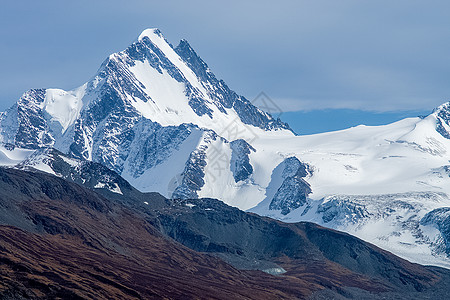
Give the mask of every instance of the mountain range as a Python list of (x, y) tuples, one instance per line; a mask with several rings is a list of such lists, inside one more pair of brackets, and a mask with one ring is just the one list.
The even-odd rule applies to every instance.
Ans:
[[(22, 171), (43, 171), (98, 191), (107, 191), (120, 197), (125, 196), (124, 189), (137, 189), (136, 193), (157, 192), (165, 198), (202, 208), (207, 198), (214, 198), (239, 209), (291, 223), (306, 221), (347, 232), (413, 262), (448, 267), (450, 251), (450, 159), (450, 104), (443, 104), (427, 116), (407, 119), (383, 126), (359, 126), (340, 131), (304, 136), (296, 135), (289, 126), (258, 107), (258, 98), (250, 101), (234, 92), (221, 80), (217, 79), (207, 65), (184, 39), (174, 48), (157, 29), (147, 29), (124, 51), (110, 55), (91, 79), (71, 92), (58, 89), (34, 89), (26, 92), (11, 108), (0, 114), (0, 165)], [(194, 222), (184, 221), (177, 229), (164, 227), (163, 223), (158, 225), (164, 234), (183, 244), (190, 239), (178, 240), (180, 227)], [(196, 251), (208, 252), (202, 245), (202, 237), (190, 236), (197, 244), (186, 246)], [(239, 262), (222, 253), (221, 258), (240, 268)]]

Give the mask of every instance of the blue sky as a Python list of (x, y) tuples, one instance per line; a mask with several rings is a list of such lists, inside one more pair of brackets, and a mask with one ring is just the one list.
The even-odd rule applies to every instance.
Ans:
[(402, 117), (428, 113), (435, 107), (450, 100), (450, 54), (450, 1), (383, 0), (371, 1), (324, 0), (304, 1), (163, 1), (107, 1), (103, 0), (89, 1), (24, 0), (14, 1), (1, 0), (0, 21), (0, 110), (6, 110), (26, 89), (44, 87), (74, 88), (88, 80), (108, 55), (126, 48), (146, 27), (158, 27), (172, 44), (177, 44), (180, 38), (186, 38), (219, 78), (223, 79), (237, 92), (251, 99), (264, 90), (285, 112), (282, 116), (297, 132), (308, 133), (344, 128), (362, 123), (373, 125), (388, 123)]

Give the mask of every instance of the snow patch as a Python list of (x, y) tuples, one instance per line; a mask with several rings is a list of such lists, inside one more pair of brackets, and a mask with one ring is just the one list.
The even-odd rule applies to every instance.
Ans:
[(27, 158), (32, 154), (36, 151), (34, 150), (22, 149), (18, 148), (10, 149), (12, 148), (7, 148), (3, 145), (0, 145), (0, 165), (3, 166), (13, 166), (21, 162)]
[(59, 123), (61, 127), (61, 133), (64, 133), (70, 125), (71, 126), (75, 122), (79, 115), (83, 107), (83, 103), (82, 99), (84, 95), (87, 85), (85, 84), (77, 89), (72, 91), (67, 92), (63, 90), (59, 89), (47, 89), (44, 102), (41, 104), (40, 108), (46, 111), (51, 117), (50, 121), (55, 121)]
[(107, 184), (106, 184), (102, 182), (98, 182), (94, 187), (99, 189), (101, 188), (106, 189), (112, 192), (123, 195), (123, 194), (120, 188), (117, 183), (113, 183), (113, 185), (112, 187)]

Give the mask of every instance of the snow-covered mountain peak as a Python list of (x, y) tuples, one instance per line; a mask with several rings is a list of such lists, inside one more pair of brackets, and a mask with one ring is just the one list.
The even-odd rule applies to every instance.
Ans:
[[(0, 142), (12, 144), (17, 147), (32, 149), (44, 147), (53, 147), (74, 157), (97, 161), (120, 173), (130, 158), (130, 153), (141, 158), (147, 157), (144, 149), (129, 149), (130, 145), (135, 143), (141, 147), (149, 147), (149, 144), (138, 143), (145, 135), (149, 140), (156, 134), (167, 135), (167, 142), (179, 146), (178, 142), (184, 141), (189, 134), (184, 128), (187, 124), (205, 132), (212, 131), (228, 143), (240, 139), (250, 142), (260, 136), (294, 136), (287, 125), (254, 106), (250, 101), (232, 91), (222, 80), (218, 80), (205, 63), (184, 39), (176, 49), (166, 40), (158, 29), (145, 29), (137, 40), (124, 50), (110, 55), (103, 63), (94, 77), (82, 86), (71, 91), (56, 89), (31, 90), (25, 93), (14, 106), (0, 116)], [(171, 139), (170, 134), (179, 133), (179, 139)], [(197, 148), (193, 141), (188, 154)], [(129, 175), (134, 178), (143, 172), (139, 169), (141, 173)]]
[[(158, 29), (147, 29), (142, 32), (137, 41), (123, 51), (110, 55), (100, 68), (97, 75), (88, 85), (98, 92), (103, 93), (105, 89), (114, 90), (114, 94), (119, 94), (120, 102), (127, 106), (127, 110), (133, 109), (143, 117), (165, 126), (178, 126), (185, 123), (194, 124), (202, 128), (211, 129), (231, 141), (236, 139), (229, 135), (227, 129), (230, 125), (237, 126), (244, 135), (237, 137), (251, 140), (255, 135), (254, 130), (269, 131), (273, 129), (290, 129), (287, 125), (278, 120), (274, 120), (270, 115), (254, 106), (246, 99), (230, 90), (222, 80), (218, 80), (205, 63), (195, 52), (186, 40), (182, 40), (179, 45), (175, 48), (166, 40)], [(104, 102), (105, 97), (95, 97)]]
[(157, 28), (147, 28), (146, 30), (145, 28), (139, 36), (138, 39), (140, 41), (144, 39), (146, 37), (150, 39), (151, 40), (156, 36), (163, 38), (161, 31)]
[(167, 41), (163, 36), (159, 29), (148, 29), (144, 30), (139, 37), (138, 41), (146, 42), (150, 41), (153, 45), (157, 47), (174, 66), (180, 71), (183, 76), (192, 86), (196, 88), (201, 92), (202, 96), (206, 98), (205, 100), (209, 100), (208, 93), (202, 85), (196, 75), (187, 65), (175, 51), (171, 45)]

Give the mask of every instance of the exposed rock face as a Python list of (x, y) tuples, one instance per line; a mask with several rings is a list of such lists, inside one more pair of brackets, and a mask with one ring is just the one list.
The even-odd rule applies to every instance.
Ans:
[(175, 190), (171, 196), (171, 198), (178, 199), (197, 199), (198, 197), (197, 193), (205, 183), (203, 178), (205, 174), (204, 169), (206, 165), (206, 156), (205, 151), (208, 147), (204, 146), (203, 147), (191, 153), (191, 154), (185, 166), (183, 173), (181, 174), (182, 178), (181, 184)]
[(272, 210), (280, 210), (283, 215), (287, 214), (291, 211), (307, 203), (307, 197), (311, 192), (310, 186), (303, 178), (308, 175), (308, 166), (301, 162), (295, 157), (289, 157), (281, 164), (283, 165), (282, 178), (283, 180), (281, 186), (279, 187), (272, 200), (269, 207)]
[(250, 153), (256, 151), (252, 146), (242, 139), (238, 139), (230, 143), (232, 151), (231, 164), (230, 168), (233, 173), (234, 178), (235, 182), (244, 181), (248, 179), (252, 175), (253, 171), (253, 167), (251, 166), (249, 157)]
[(42, 89), (35, 89), (24, 93), (17, 103), (15, 104), (2, 115), (0, 119), (0, 131), (3, 141), (3, 142), (12, 144), (18, 147), (33, 149), (52, 146), (55, 141), (49, 125), (45, 117), (45, 113), (40, 106), (44, 102), (46, 90)]
[(436, 114), (437, 118), (437, 123), (436, 130), (443, 136), (448, 139), (450, 139), (450, 102), (442, 105), (438, 108), (435, 110), (434, 114)]
[(421, 219), (420, 224), (423, 225), (430, 225), (438, 229), (440, 233), (440, 237), (435, 240), (436, 245), (435, 246), (435, 250), (439, 253), (444, 253), (449, 256), (450, 254), (450, 207), (442, 207), (444, 208), (439, 208), (432, 211), (428, 213)]
[(76, 159), (68, 156), (52, 148), (43, 148), (36, 151), (25, 160), (16, 166), (17, 169), (26, 170), (36, 170), (36, 168), (42, 169), (44, 165), (48, 172), (54, 174), (59, 177), (66, 179), (93, 189), (106, 189), (112, 192), (121, 194), (125, 191), (134, 189), (131, 185), (115, 172), (107, 168), (101, 164), (90, 161)]
[[(145, 171), (154, 167), (169, 159), (172, 154), (181, 147), (182, 143), (194, 132), (199, 130), (196, 126), (185, 124), (178, 126), (170, 126), (164, 127), (156, 123), (150, 121), (146, 119), (143, 119), (133, 127), (133, 135), (139, 137), (134, 139), (131, 143), (127, 144), (128, 151), (128, 155), (126, 159), (126, 172), (135, 178), (140, 177)], [(119, 172), (124, 171), (121, 168)]]
[(180, 175), (182, 179), (180, 185), (176, 188), (170, 198), (179, 199), (198, 199), (198, 191), (202, 188), (205, 183), (204, 179), (205, 175), (204, 169), (207, 164), (206, 152), (212, 142), (218, 139), (218, 137), (214, 132), (210, 131), (204, 133), (202, 137), (202, 144), (198, 145), (196, 150), (191, 153), (186, 163), (183, 171)]

